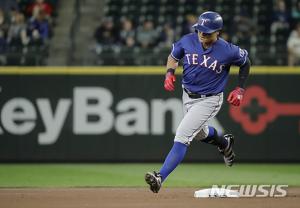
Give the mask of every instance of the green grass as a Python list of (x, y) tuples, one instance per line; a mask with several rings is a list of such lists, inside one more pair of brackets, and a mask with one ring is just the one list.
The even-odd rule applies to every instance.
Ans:
[[(0, 164), (0, 187), (97, 187), (101, 186), (108, 187), (141, 187), (146, 186), (143, 179), (145, 172), (159, 169), (162, 164)], [(300, 186), (300, 164), (238, 164), (231, 168), (224, 167), (224, 164), (181, 164), (169, 177), (163, 186), (168, 187), (208, 187), (214, 184), (218, 185), (227, 184), (286, 184), (290, 186)]]

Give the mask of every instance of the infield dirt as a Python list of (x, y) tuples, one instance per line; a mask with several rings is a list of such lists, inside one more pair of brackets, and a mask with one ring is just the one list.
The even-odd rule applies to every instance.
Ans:
[(277, 208), (296, 208), (300, 207), (300, 188), (288, 188), (288, 196), (279, 198), (274, 198), (270, 197), (266, 198), (213, 198), (199, 199), (193, 197), (194, 191), (199, 190), (196, 188), (163, 188), (158, 194), (154, 194), (146, 188), (103, 188), (43, 188), (24, 188), (20, 189), (16, 188), (0, 188), (0, 208), (120, 208), (180, 208), (207, 207), (211, 208), (215, 207), (222, 208), (244, 208), (253, 207), (258, 208), (262, 207)]

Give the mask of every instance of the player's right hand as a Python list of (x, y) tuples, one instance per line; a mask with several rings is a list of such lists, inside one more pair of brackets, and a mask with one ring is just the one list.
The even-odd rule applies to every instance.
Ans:
[(167, 73), (165, 79), (164, 83), (164, 87), (166, 91), (173, 91), (175, 90), (175, 86), (174, 84), (176, 80), (176, 79), (175, 75), (171, 73)]

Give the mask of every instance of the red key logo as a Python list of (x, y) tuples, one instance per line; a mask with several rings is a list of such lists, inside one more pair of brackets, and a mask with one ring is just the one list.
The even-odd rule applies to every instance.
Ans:
[(267, 124), (273, 122), (277, 117), (282, 116), (300, 116), (300, 103), (280, 103), (273, 99), (269, 97), (266, 92), (262, 87), (258, 86), (252, 86), (247, 88), (245, 94), (242, 104), (239, 108), (233, 107), (235, 106), (230, 106), (229, 112), (234, 121), (240, 123), (245, 131), (249, 134), (258, 134), (264, 131), (267, 126)]

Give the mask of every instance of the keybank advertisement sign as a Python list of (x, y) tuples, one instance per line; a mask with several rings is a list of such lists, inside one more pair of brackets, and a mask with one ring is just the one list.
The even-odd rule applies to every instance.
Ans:
[[(111, 91), (104, 87), (82, 87), (73, 87), (72, 97), (68, 98), (59, 98), (55, 101), (53, 98), (41, 97), (34, 98), (22, 97), (14, 97), (2, 103), (1, 110), (1, 118), (0, 135), (5, 136), (6, 134), (15, 135), (25, 135), (35, 131), (37, 132), (37, 140), (40, 145), (49, 145), (53, 144), (59, 139), (65, 125), (67, 116), (71, 115), (72, 119), (72, 133), (76, 135), (102, 135), (114, 130), (119, 134), (124, 136), (139, 135), (162, 135), (166, 133), (165, 121), (167, 112), (171, 112), (171, 118), (172, 130), (174, 133), (182, 117), (182, 105), (180, 100), (176, 98), (160, 99), (151, 99), (149, 102), (143, 98), (133, 97), (125, 98), (114, 104), (116, 99)], [(36, 128), (38, 120), (41, 122), (44, 130), (38, 132)], [(55, 104), (51, 107), (51, 102)]]
[[(162, 162), (172, 145), (176, 129), (183, 116), (181, 100), (182, 93), (179, 76), (176, 85), (176, 92), (166, 92), (163, 88), (164, 75), (70, 75), (66, 74), (46, 75), (1, 75), (0, 76), (0, 161), (27, 161), (70, 162), (74, 161), (107, 162), (158, 162)], [(300, 161), (299, 147), (300, 145), (298, 124), (300, 116), (294, 115), (282, 115), (268, 122), (262, 130), (253, 134), (247, 122), (254, 125), (270, 114), (268, 109), (275, 105), (261, 105), (266, 103), (259, 101), (267, 99), (256, 92), (263, 91), (268, 95), (268, 100), (274, 100), (278, 103), (299, 103), (298, 97), (291, 93), (283, 92), (293, 92), (294, 88), (299, 85), (299, 76), (289, 75), (253, 75), (246, 84), (253, 89), (260, 89), (252, 94), (256, 96), (248, 100), (244, 109), (230, 108), (225, 99), (221, 110), (212, 122), (219, 132), (233, 133), (236, 139), (235, 146), (235, 151), (240, 161)], [(215, 147), (193, 140), (184, 161), (212, 161), (223, 162)], [(232, 75), (227, 90), (234, 89), (237, 77)], [(279, 90), (278, 83), (283, 83)], [(227, 98), (228, 90), (223, 97)], [(284, 146), (282, 143), (284, 137)]]

